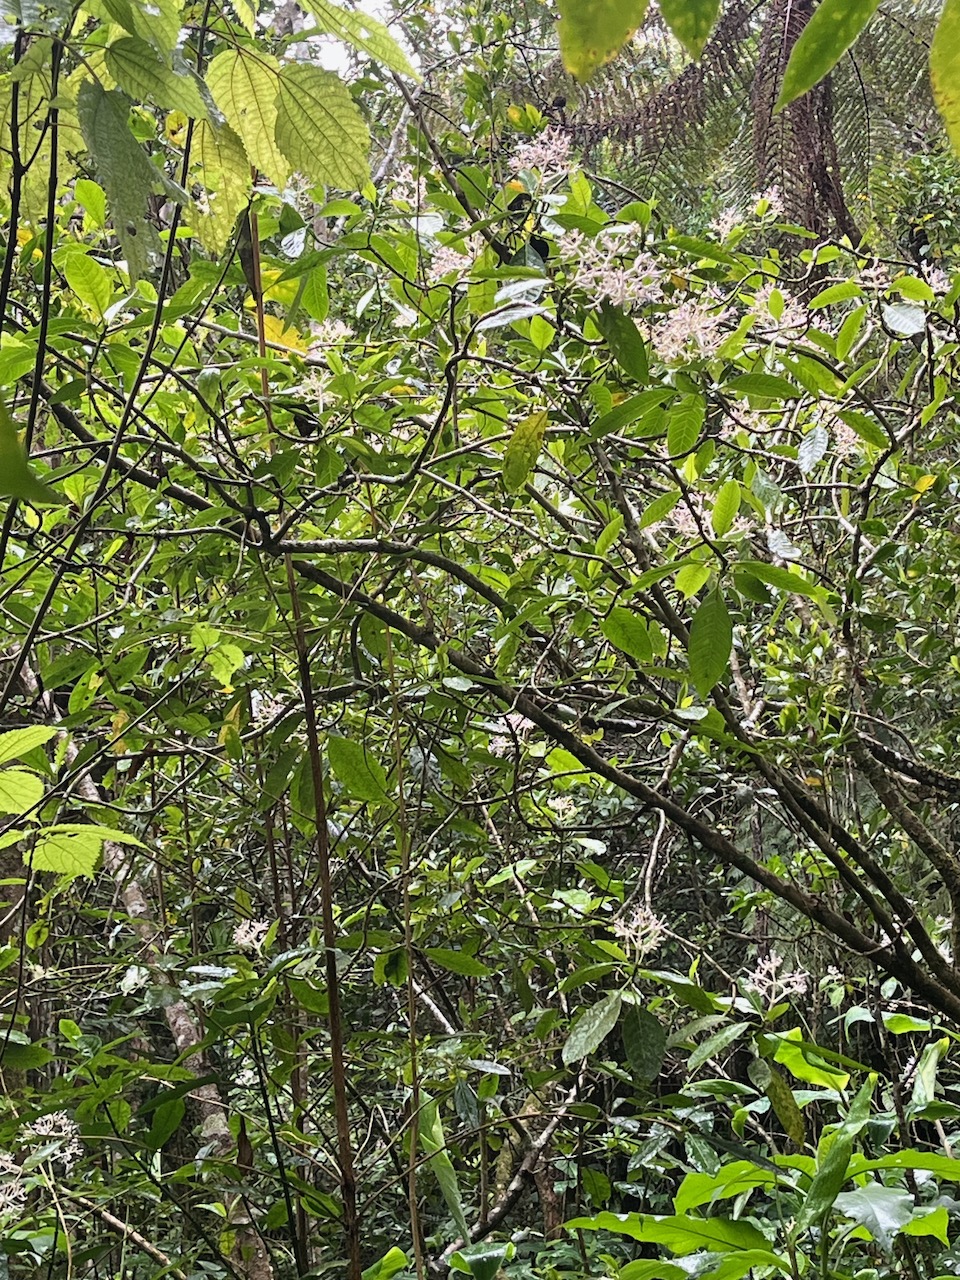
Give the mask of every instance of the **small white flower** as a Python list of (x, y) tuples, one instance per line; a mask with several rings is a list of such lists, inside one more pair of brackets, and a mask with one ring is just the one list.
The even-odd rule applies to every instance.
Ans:
[(748, 984), (769, 1007), (793, 996), (803, 995), (807, 990), (807, 976), (799, 971), (782, 971), (783, 959), (773, 950), (760, 962), (752, 978), (748, 980)]
[(430, 283), (439, 283), (454, 273), (460, 279), (468, 275), (472, 268), (475, 260), (482, 251), (483, 243), (479, 235), (474, 235), (461, 242), (463, 246), (462, 251), (449, 244), (438, 244), (432, 253), (429, 274)]
[(721, 241), (726, 240), (737, 227), (741, 225), (741, 217), (736, 209), (728, 209), (716, 216), (710, 223), (710, 228)]
[(65, 1174), (69, 1174), (82, 1154), (82, 1146), (79, 1140), (79, 1125), (64, 1111), (55, 1111), (39, 1117), (22, 1128), (21, 1137), (36, 1148), (57, 1144), (57, 1149), (49, 1154), (47, 1158), (62, 1165)]
[(533, 723), (518, 713), (509, 713), (501, 717), (501, 722), (506, 732), (494, 736), (489, 741), (488, 748), (493, 755), (504, 757), (514, 751), (517, 740), (525, 738), (533, 727)]
[(665, 922), (646, 906), (639, 906), (627, 917), (621, 917), (613, 921), (613, 932), (620, 940), (625, 951), (632, 952), (636, 959), (640, 960), (659, 949), (667, 932)]
[(707, 301), (696, 298), (690, 298), (672, 307), (660, 320), (653, 331), (652, 340), (655, 349), (663, 363), (674, 364), (697, 358), (708, 358), (716, 353), (725, 338), (724, 327), (729, 315), (727, 308), (718, 309)]
[(253, 952), (260, 950), (270, 928), (269, 921), (243, 920), (234, 930), (233, 937), (234, 945), (241, 951)]
[(515, 150), (510, 160), (514, 172), (525, 171), (539, 171), (543, 177), (568, 172), (571, 145), (569, 137), (564, 131), (556, 127), (550, 127), (538, 136), (520, 143)]

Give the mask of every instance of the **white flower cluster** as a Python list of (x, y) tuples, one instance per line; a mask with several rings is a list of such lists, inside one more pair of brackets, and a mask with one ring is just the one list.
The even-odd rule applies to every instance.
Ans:
[(635, 908), (629, 916), (616, 919), (613, 923), (613, 932), (621, 942), (625, 951), (632, 953), (635, 959), (640, 960), (659, 949), (667, 932), (666, 923), (645, 905)]
[(569, 137), (564, 131), (556, 127), (550, 127), (536, 137), (522, 142), (516, 148), (511, 158), (513, 172), (530, 171), (537, 171), (544, 177), (562, 174), (568, 172), (571, 146)]
[(426, 203), (428, 198), (426, 181), (422, 174), (417, 175), (408, 163), (398, 168), (394, 176), (391, 198), (394, 202), (403, 204), (413, 209), (421, 209)]
[(716, 353), (725, 338), (724, 326), (730, 314), (728, 309), (709, 296), (686, 299), (669, 309), (659, 320), (652, 334), (653, 345), (660, 359), (669, 364), (681, 363), (692, 358), (708, 358)]
[(311, 328), (311, 341), (309, 350), (311, 354), (322, 354), (329, 347), (339, 345), (353, 336), (353, 330), (341, 320), (334, 318), (327, 318), (321, 322), (313, 324)]
[(0, 1151), (0, 1221), (18, 1216), (21, 1212), (26, 1200), (27, 1190), (22, 1180), (22, 1171), (20, 1166), (10, 1153)]
[(809, 315), (804, 305), (789, 292), (779, 288), (773, 281), (767, 281), (754, 295), (754, 308), (764, 320), (768, 320), (780, 331), (795, 330), (806, 330), (809, 324)]
[(559, 244), (559, 255), (569, 271), (571, 283), (598, 301), (606, 300), (618, 306), (628, 308), (639, 304), (658, 301), (661, 297), (662, 269), (656, 258), (643, 247), (643, 229), (638, 223), (613, 223), (591, 238), (575, 230), (564, 236)]
[(473, 235), (463, 242), (463, 249), (459, 250), (450, 244), (439, 244), (432, 250), (429, 277), (431, 283), (438, 283), (455, 273), (458, 280), (468, 275), (476, 259), (483, 250), (483, 240), (477, 235)]
[(799, 971), (783, 971), (783, 959), (772, 949), (769, 954), (760, 962), (749, 984), (765, 1003), (770, 1006), (795, 996), (803, 995), (807, 990), (807, 976)]
[(55, 1111), (39, 1117), (31, 1122), (21, 1130), (22, 1137), (36, 1148), (56, 1144), (56, 1149), (48, 1154), (47, 1158), (61, 1165), (64, 1173), (69, 1174), (82, 1154), (82, 1146), (79, 1139), (79, 1125), (64, 1111)]
[(500, 718), (505, 732), (492, 737), (489, 742), (489, 749), (492, 754), (500, 757), (504, 757), (513, 752), (516, 739), (525, 737), (534, 726), (531, 721), (516, 713), (509, 713)]
[(239, 951), (254, 952), (260, 950), (270, 928), (269, 922), (249, 919), (242, 921), (235, 929), (233, 935), (234, 944)]

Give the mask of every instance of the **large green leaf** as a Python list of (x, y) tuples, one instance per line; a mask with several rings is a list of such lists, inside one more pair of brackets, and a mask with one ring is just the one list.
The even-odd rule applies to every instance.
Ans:
[(720, 0), (659, 0), (659, 7), (662, 15), (674, 35), (692, 57), (699, 58), (705, 44), (714, 26), (720, 6)]
[(705, 405), (702, 396), (690, 394), (685, 396), (668, 411), (667, 446), (668, 453), (674, 458), (687, 454), (696, 447), (705, 418)]
[[(624, 372), (641, 384), (648, 382), (649, 370), (645, 344), (636, 323), (631, 316), (618, 307), (605, 302), (594, 316), (595, 323), (606, 340), (614, 357)], [(660, 401), (665, 397), (661, 387), (656, 393)], [(605, 430), (616, 429), (605, 426)]]
[(633, 1077), (640, 1083), (650, 1083), (659, 1075), (666, 1048), (666, 1031), (658, 1019), (647, 1010), (630, 1005), (624, 1011), (621, 1023), (621, 1032), (627, 1064)]
[[(802, 1230), (821, 1221), (834, 1204), (835, 1200), (847, 1178), (854, 1139), (869, 1119), (870, 1103), (877, 1078), (871, 1075), (854, 1098), (847, 1116), (832, 1138), (828, 1136), (829, 1145), (821, 1159), (818, 1154), (818, 1170), (812, 1181), (797, 1218), (797, 1229)], [(821, 1149), (826, 1143), (821, 1138)]]
[(911, 1220), (914, 1210), (914, 1196), (906, 1189), (886, 1186), (876, 1181), (867, 1181), (865, 1185), (852, 1191), (838, 1194), (835, 1201), (836, 1209), (845, 1216), (851, 1218), (868, 1231), (886, 1253), (891, 1253), (895, 1237)]
[(814, 12), (793, 48), (784, 77), (776, 109), (781, 109), (805, 93), (826, 76), (856, 40), (879, 6), (880, 0), (823, 0)]
[(35, 807), (42, 799), (44, 792), (43, 781), (35, 774), (21, 769), (11, 768), (0, 771), (0, 813), (11, 814), (22, 814)]
[(0, 403), (0, 495), (12, 497), (36, 505), (59, 505), (63, 500), (55, 491), (36, 477), (30, 468), (26, 455), (20, 443), (15, 423), (4, 406)]
[(0, 735), (0, 764), (5, 764), (12, 760), (21, 759), (35, 748), (44, 744), (56, 735), (57, 729), (48, 726), (34, 725), (8, 731)]
[(360, 50), (367, 53), (379, 64), (403, 75), (418, 79), (418, 75), (401, 47), (384, 24), (359, 10), (348, 10), (329, 3), (325, 0), (302, 0), (301, 7), (315, 18), (319, 27), (322, 31), (336, 36)]
[(613, 59), (641, 24), (646, 14), (648, 0), (559, 0), (560, 23), (559, 32), (562, 58), (566, 69), (580, 81), (585, 82), (601, 66)]
[(368, 802), (379, 803), (388, 799), (386, 774), (380, 762), (365, 750), (363, 745), (351, 739), (339, 736), (332, 736), (328, 739), (327, 750), (331, 769), (346, 791), (350, 796)]
[(931, 47), (930, 68), (934, 97), (954, 150), (960, 154), (960, 0), (945, 0), (944, 5)]
[(285, 186), (291, 166), (277, 144), (276, 133), (278, 115), (277, 104), (279, 89), (279, 62), (269, 53), (237, 47), (222, 51), (212, 60), (206, 75), (206, 82), (215, 101), (230, 126), (242, 141), (251, 164), (262, 172), (280, 189)]
[(606, 639), (639, 662), (644, 663), (651, 659), (653, 651), (649, 633), (646, 623), (629, 609), (622, 607), (615, 607), (601, 624), (601, 631)]
[(701, 697), (706, 697), (714, 686), (721, 680), (726, 670), (732, 646), (733, 632), (731, 618), (719, 589), (712, 592), (698, 608), (691, 625), (688, 652), (688, 659), (691, 678)]
[(82, 876), (92, 879), (100, 856), (103, 841), (96, 836), (78, 831), (72, 832), (49, 830), (41, 835), (33, 849), (26, 859), (35, 871), (47, 871), (73, 877)]
[(113, 298), (113, 286), (108, 271), (86, 253), (70, 253), (62, 265), (63, 273), (73, 292), (102, 319)]
[(107, 68), (120, 87), (135, 101), (148, 103), (168, 109), (177, 109), (194, 118), (207, 118), (207, 108), (196, 82), (190, 74), (176, 72), (150, 43), (136, 36), (128, 36), (115, 41), (107, 48), (105, 58)]
[(370, 133), (346, 85), (335, 74), (307, 64), (290, 64), (283, 67), (279, 76), (280, 89), (277, 101), (276, 142), (292, 166), (317, 182), (347, 190), (361, 187), (368, 178), (367, 158)]
[(523, 488), (536, 462), (541, 450), (548, 419), (547, 411), (541, 410), (524, 418), (515, 429), (506, 447), (503, 462), (503, 477), (504, 485), (508, 492), (517, 492)]
[(152, 164), (129, 128), (130, 102), (118, 91), (105, 92), (95, 80), (85, 80), (78, 91), (77, 106), (82, 134), (106, 193), (115, 230), (132, 280), (147, 272), (153, 254), (159, 255), (160, 246), (156, 230), (146, 217), (147, 203), (152, 192), (159, 190), (174, 200), (185, 200), (185, 193)]
[(728, 532), (739, 511), (741, 502), (741, 487), (737, 479), (728, 479), (721, 488), (715, 500), (711, 514), (711, 521), (714, 534), (720, 538)]
[(589, 1229), (618, 1232), (641, 1242), (661, 1244), (676, 1254), (683, 1255), (704, 1249), (714, 1252), (725, 1252), (733, 1250), (762, 1250), (768, 1254), (766, 1238), (756, 1227), (746, 1221), (732, 1221), (718, 1218), (704, 1219), (682, 1215), (660, 1217), (646, 1214), (617, 1214), (610, 1212), (603, 1212), (591, 1218), (578, 1218), (564, 1224), (571, 1230)]
[(464, 1213), (459, 1185), (455, 1169), (446, 1149), (446, 1143), (437, 1102), (421, 1092), (421, 1109), (419, 1119), (419, 1132), (421, 1145), (430, 1158), (429, 1163), (436, 1177), (445, 1201), (463, 1241), (469, 1240), (470, 1234)]
[(239, 137), (229, 125), (200, 121), (194, 131), (194, 154), (198, 162), (199, 174), (207, 193), (205, 201), (199, 206), (191, 206), (188, 215), (205, 247), (216, 253), (221, 252), (228, 243), (239, 213), (247, 205), (250, 189), (250, 162)]
[(164, 56), (170, 55), (177, 43), (182, 23), (180, 12), (175, 0), (151, 0), (148, 4), (141, 0), (101, 0), (110, 17), (128, 32), (150, 43)]
[(619, 1018), (622, 996), (618, 993), (613, 993), (582, 1012), (576, 1020), (562, 1049), (562, 1058), (565, 1065), (570, 1065), (577, 1062), (595, 1052), (601, 1043), (616, 1025)]

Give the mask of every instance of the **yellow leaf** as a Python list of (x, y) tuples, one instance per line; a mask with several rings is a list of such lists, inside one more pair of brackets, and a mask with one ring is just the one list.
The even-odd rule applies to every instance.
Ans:
[(285, 327), (282, 319), (268, 313), (264, 318), (264, 330), (267, 341), (300, 351), (306, 352), (307, 345), (301, 336), (298, 330), (292, 327)]

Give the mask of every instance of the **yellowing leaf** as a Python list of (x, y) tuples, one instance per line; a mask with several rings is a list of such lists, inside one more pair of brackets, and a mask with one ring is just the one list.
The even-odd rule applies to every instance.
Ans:
[(935, 100), (955, 152), (960, 153), (960, 0), (945, 0), (944, 5), (931, 47), (930, 60), (931, 81)]
[(523, 419), (513, 433), (505, 451), (503, 463), (503, 478), (505, 487), (508, 492), (515, 493), (522, 489), (540, 453), (547, 423), (547, 412), (542, 410)]
[(264, 330), (267, 341), (305, 352), (307, 348), (307, 344), (296, 329), (292, 327), (285, 327), (282, 318), (267, 313), (264, 317)]
[(559, 0), (560, 21), (559, 30), (561, 52), (565, 68), (580, 81), (585, 82), (599, 67), (612, 60), (642, 23), (646, 13), (648, 0)]
[(291, 166), (276, 142), (279, 64), (273, 56), (261, 51), (251, 52), (240, 47), (220, 52), (212, 61), (206, 75), (206, 82), (217, 105), (224, 114), (228, 123), (242, 141), (251, 164), (261, 171), (279, 188), (285, 187)]
[(302, 63), (285, 65), (279, 74), (280, 90), (277, 103), (276, 142), (292, 166), (317, 182), (347, 190), (362, 187), (369, 177), (367, 159), (369, 145), (368, 129), (346, 85), (334, 74), (312, 65)]
[(360, 50), (367, 53), (378, 63), (400, 74), (419, 79), (403, 50), (383, 23), (359, 10), (352, 10), (333, 5), (326, 0), (301, 0), (301, 7), (316, 18), (318, 25), (322, 31), (336, 36)]
[(77, 831), (68, 832), (53, 830), (43, 834), (36, 844), (29, 861), (35, 871), (47, 871), (62, 875), (92, 877), (102, 848), (102, 839), (88, 833)]
[(720, 5), (720, 0), (659, 0), (659, 8), (664, 19), (675, 37), (692, 57), (699, 58), (716, 20)]

